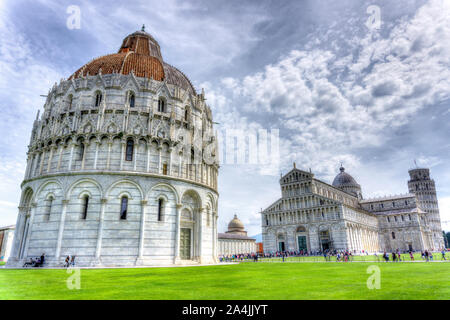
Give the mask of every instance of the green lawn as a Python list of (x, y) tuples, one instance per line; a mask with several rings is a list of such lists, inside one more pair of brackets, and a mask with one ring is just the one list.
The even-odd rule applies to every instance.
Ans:
[[(324, 262), (325, 258), (322, 256), (302, 256), (298, 257), (289, 257), (285, 258), (286, 261), (297, 262)], [(374, 261), (383, 262), (382, 254), (378, 254), (377, 256), (370, 254), (368, 255), (355, 255), (351, 257), (352, 261), (365, 261), (370, 262)], [(281, 262), (283, 258), (278, 257), (274, 258), (264, 258), (259, 260), (266, 262)], [(443, 258), (441, 253), (433, 253), (433, 261), (442, 261)], [(414, 261), (425, 261), (422, 258), (420, 253), (414, 253)], [(401, 254), (402, 261), (411, 261), (410, 254)], [(450, 254), (446, 252), (446, 260), (450, 260)], [(332, 261), (336, 261), (336, 256), (331, 256), (330, 259)], [(392, 261), (392, 254), (389, 254), (390, 261)]]
[(6, 263), (2, 261), (1, 263), (0, 261), (0, 266), (2, 266), (6, 264)]
[[(70, 275), (64, 270), (29, 269), (23, 270), (0, 269), (0, 299), (283, 299), (450, 299), (450, 263), (262, 263), (249, 262), (236, 265), (229, 265), (198, 267), (115, 269), (81, 269), (81, 290), (67, 290), (66, 281)], [(368, 290), (366, 283), (369, 276), (366, 271), (370, 265), (377, 265), (381, 272), (381, 289)]]

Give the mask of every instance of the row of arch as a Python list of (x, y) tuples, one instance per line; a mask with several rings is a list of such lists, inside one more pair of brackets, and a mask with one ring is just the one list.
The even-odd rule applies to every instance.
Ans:
[(218, 169), (214, 164), (210, 165), (205, 163), (204, 156), (198, 149), (192, 148), (188, 149), (182, 147), (178, 150), (173, 144), (154, 140), (149, 144), (145, 139), (129, 136), (125, 138), (117, 136), (111, 142), (109, 137), (103, 135), (99, 143), (96, 136), (91, 136), (90, 141), (81, 136), (76, 140), (56, 140), (58, 144), (45, 148), (41, 151), (34, 151), (29, 153), (25, 179), (28, 179), (45, 174), (58, 173), (69, 171), (101, 170), (122, 171), (130, 171), (162, 174), (196, 181), (216, 189)]
[[(136, 96), (135, 91), (129, 90), (126, 92), (125, 105), (131, 108), (136, 108)], [(167, 105), (167, 101), (165, 97), (159, 96), (158, 101), (157, 112), (164, 113), (168, 112)], [(93, 103), (96, 108), (100, 107), (102, 103), (103, 99), (103, 94), (101, 90), (96, 90), (94, 94), (94, 98)], [(74, 98), (72, 94), (68, 94), (66, 101), (67, 106), (67, 110), (72, 110), (73, 106), (73, 100)], [(191, 113), (191, 108), (186, 105), (184, 109), (184, 121), (189, 121)]]
[[(176, 203), (179, 203), (182, 197), (177, 189), (171, 185), (166, 183), (158, 183), (152, 186), (148, 192), (144, 192), (143, 188), (136, 182), (130, 179), (120, 179), (112, 183), (105, 190), (104, 192), (102, 187), (96, 180), (88, 178), (82, 178), (75, 181), (65, 190), (60, 181), (56, 179), (50, 179), (44, 182), (35, 192), (31, 186), (27, 186), (22, 194), (20, 206), (24, 206), (29, 205), (35, 201), (34, 197), (40, 193), (48, 184), (53, 183), (57, 184), (62, 190), (64, 195), (63, 198), (67, 199), (71, 197), (72, 192), (74, 188), (83, 182), (89, 182), (94, 184), (100, 192), (100, 197), (108, 196), (111, 190), (120, 183), (129, 183), (135, 186), (140, 192), (141, 199), (147, 199), (150, 192), (154, 189), (160, 186), (163, 186), (171, 190), (175, 196)], [(211, 202), (213, 211), (217, 211), (217, 201), (210, 191), (207, 194), (207, 200)], [(196, 196), (199, 200), (200, 208), (203, 204), (201, 198), (196, 191), (190, 189), (181, 193), (184, 195), (187, 192), (196, 194)]]
[[(141, 220), (141, 240), (139, 246), (140, 257), (142, 256), (143, 246), (143, 226), (149, 215), (146, 209), (147, 199), (157, 202), (157, 221), (163, 221), (165, 204), (170, 202), (171, 210), (177, 207), (177, 221), (177, 229), (183, 227), (191, 228), (196, 247), (192, 247), (193, 253), (197, 252), (202, 238), (202, 227), (197, 213), (206, 211), (206, 227), (211, 227), (211, 220), (213, 225), (209, 232), (216, 232), (217, 208), (217, 198), (209, 192), (205, 194), (203, 199), (196, 190), (189, 188), (179, 190), (167, 183), (158, 183), (149, 188), (148, 193), (144, 192), (138, 183), (129, 179), (120, 179), (103, 188), (95, 179), (83, 178), (73, 182), (69, 187), (64, 188), (58, 180), (52, 179), (47, 180), (34, 191), (31, 186), (25, 187), (19, 208), (20, 212), (17, 223), (17, 235), (12, 253), (19, 259), (25, 258), (28, 251), (28, 244), (32, 240), (30, 232), (32, 226), (36, 223), (42, 222), (42, 202), (57, 199), (62, 199), (62, 211), (51, 221), (55, 222), (59, 221), (59, 234), (58, 239), (53, 239), (58, 243), (55, 255), (57, 260), (60, 256), (66, 212), (72, 216), (76, 213), (72, 209), (66, 211), (67, 205), (82, 202), (81, 219), (86, 219), (90, 198), (101, 198), (101, 210), (98, 206), (94, 217), (91, 217), (90, 221), (103, 221), (105, 204), (111, 200), (116, 199), (111, 204), (117, 203), (120, 214), (120, 220), (127, 220), (128, 200), (133, 198), (134, 204), (133, 221)], [(111, 223), (111, 211), (115, 207), (108, 206), (109, 223)], [(39, 205), (39, 220), (35, 221), (36, 209)], [(45, 231), (44, 225), (38, 224), (38, 230)], [(176, 246), (180, 246), (176, 237)], [(101, 241), (100, 234), (97, 241)], [(74, 219), (68, 219), (73, 223)], [(33, 239), (34, 243), (39, 240)], [(95, 190), (90, 187), (95, 186)]]

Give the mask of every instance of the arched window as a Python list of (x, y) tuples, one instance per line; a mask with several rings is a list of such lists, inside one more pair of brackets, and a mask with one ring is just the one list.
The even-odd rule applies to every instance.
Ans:
[(189, 113), (189, 109), (186, 105), (185, 109), (184, 120), (187, 121), (188, 121)]
[(158, 101), (158, 112), (165, 112), (165, 100), (162, 98), (161, 97)]
[(97, 92), (96, 94), (95, 103), (95, 107), (99, 107), (102, 101), (102, 94), (101, 92)]
[(134, 142), (132, 139), (128, 139), (127, 141), (126, 150), (126, 161), (131, 161), (133, 160)]
[(167, 167), (167, 163), (164, 163), (163, 166), (162, 170), (163, 168), (163, 175), (167, 175), (168, 172)]
[(47, 203), (45, 215), (45, 221), (49, 221), (50, 219), (51, 212), (52, 208), (53, 200), (54, 200), (53, 196), (51, 196), (47, 199)]
[(392, 239), (395, 239), (395, 232), (392, 232)]
[(128, 197), (127, 196), (123, 196), (121, 199), (121, 204), (120, 219), (126, 219), (127, 215), (128, 199)]
[(135, 106), (135, 97), (134, 93), (130, 91), (129, 93), (128, 100), (130, 108), (134, 108)]
[(158, 221), (162, 221), (163, 213), (164, 203), (164, 199), (160, 198), (158, 201)]
[(85, 220), (87, 217), (88, 210), (89, 204), (89, 197), (90, 196), (86, 195), (83, 197), (83, 201), (82, 212), (81, 219)]
[(80, 145), (79, 154), (78, 156), (79, 160), (83, 160), (84, 155), (85, 151), (85, 146), (83, 142), (81, 142)]

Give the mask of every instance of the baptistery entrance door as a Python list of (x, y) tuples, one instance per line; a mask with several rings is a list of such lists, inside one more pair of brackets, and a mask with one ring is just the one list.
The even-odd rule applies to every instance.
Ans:
[(187, 260), (191, 259), (191, 229), (187, 228), (181, 228), (180, 237), (180, 258), (183, 260)]

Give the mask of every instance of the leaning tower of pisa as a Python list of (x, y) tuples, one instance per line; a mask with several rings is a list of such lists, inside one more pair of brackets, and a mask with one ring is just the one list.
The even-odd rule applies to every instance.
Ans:
[(217, 142), (211, 110), (205, 101), (205, 92), (198, 93), (185, 74), (163, 60), (159, 44), (150, 34), (141, 29), (125, 37), (117, 53), (107, 55), (91, 60), (66, 79), (53, 86), (47, 96), (43, 113), (37, 116), (33, 126), (16, 227), (16, 236), (8, 266), (21, 267), (26, 260), (45, 254), (47, 265), (60, 266), (67, 255), (75, 256), (77, 265), (91, 266), (189, 264), (215, 262), (217, 254), (217, 183), (218, 171)]
[(420, 208), (427, 213), (427, 218), (432, 234), (432, 241), (434, 249), (444, 248), (444, 241), (442, 231), (438, 202), (434, 180), (430, 178), (430, 173), (428, 168), (418, 168), (409, 170), (410, 179), (408, 182), (408, 186), (409, 192), (415, 194)]

